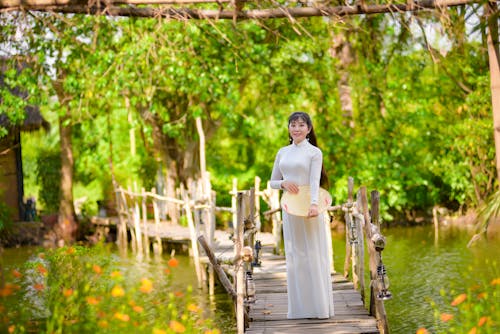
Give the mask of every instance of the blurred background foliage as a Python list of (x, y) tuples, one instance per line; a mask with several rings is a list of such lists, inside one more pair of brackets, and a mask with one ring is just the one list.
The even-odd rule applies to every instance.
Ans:
[[(63, 114), (57, 82), (62, 82), (71, 117), (64, 119), (64, 126), (71, 126), (74, 157), (74, 197), (85, 201), (90, 214), (97, 212), (96, 201), (113, 200), (112, 179), (125, 186), (137, 185), (149, 189), (157, 184), (159, 174), (176, 173), (178, 182), (185, 182), (199, 174), (198, 136), (194, 123), (195, 117), (202, 117), (207, 143), (207, 165), (220, 206), (229, 206), (232, 178), (238, 178), (240, 190), (252, 186), (255, 175), (268, 181), (277, 149), (288, 144), (287, 117), (292, 111), (303, 110), (312, 116), (335, 204), (346, 201), (347, 177), (354, 177), (356, 186), (380, 190), (383, 220), (400, 224), (429, 214), (435, 205), (463, 213), (480, 205), (496, 188), (489, 71), (483, 29), (470, 5), (436, 12), (333, 18), (229, 22), (178, 22), (148, 19), (116, 18), (42, 14), (2, 14), (0, 21), (4, 32), (15, 31), (23, 38), (4, 33), (1, 41), (8, 53), (30, 59), (30, 77), (15, 83), (30, 90), (30, 96), (40, 107), (45, 118), (55, 125)], [(53, 125), (50, 133), (22, 134), (26, 197), (37, 197), (40, 209), (53, 211), (57, 195), (58, 127)], [(340, 81), (348, 84), (353, 115), (344, 116), (339, 91)], [(8, 105), (0, 107), (0, 112), (17, 121), (19, 110)], [(339, 36), (349, 52), (347, 59), (334, 51)]]

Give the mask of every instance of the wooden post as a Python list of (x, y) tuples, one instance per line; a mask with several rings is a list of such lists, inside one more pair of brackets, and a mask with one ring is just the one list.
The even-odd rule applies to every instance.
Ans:
[[(281, 213), (278, 209), (273, 215), (272, 218), (272, 223), (273, 225), (272, 229), (275, 242), (275, 247), (274, 251), (276, 255), (281, 253), (280, 249), (281, 241), (281, 224), (282, 226), (281, 217)], [(279, 190), (274, 189), (270, 188), (270, 184), (268, 182), (268, 187), (270, 195), (270, 203), (272, 209), (280, 208), (279, 194)]]
[(115, 188), (115, 195), (117, 207), (118, 214), (119, 224), (117, 228), (117, 244), (119, 249), (123, 251), (127, 248), (127, 235), (126, 224), (123, 215), (122, 210), (123, 212), (123, 205), (121, 199), (121, 188)]
[[(130, 210), (128, 207), (127, 203), (127, 199), (125, 195), (125, 192), (122, 192), (122, 203), (124, 203), (124, 207), (127, 219), (127, 228), (129, 229), (131, 237), (131, 242), (132, 252), (135, 253), (137, 252), (137, 248), (136, 250), (137, 245), (136, 236), (136, 232), (134, 228), (133, 216), (131, 216)], [(131, 193), (131, 189), (132, 188), (128, 187), (128, 193)]]
[[(206, 209), (207, 223), (207, 234), (209, 241), (209, 245), (213, 248), (216, 225), (215, 211), (216, 207), (216, 192), (212, 191), (210, 177), (210, 173), (206, 171), (206, 195), (208, 199), (208, 203), (209, 209)], [(215, 284), (214, 269), (213, 264), (208, 264), (208, 279), (209, 295), (212, 296), (215, 294)]]
[[(346, 250), (344, 265), (344, 277), (348, 278), (350, 263), (351, 265), (352, 247), (351, 241), (352, 237), (352, 224), (354, 224), (352, 213), (353, 209), (353, 192), (354, 182), (352, 177), (348, 177), (348, 196), (345, 215), (345, 220), (346, 224), (345, 228)], [(355, 281), (354, 286), (356, 290), (358, 287)], [(354, 269), (352, 274), (354, 279)]]
[[(375, 249), (371, 235), (368, 241), (370, 251), (373, 247), (373, 254), (370, 255), (370, 272), (375, 271), (372, 275), (375, 279), (372, 283), (371, 290), (370, 313), (372, 310), (372, 303), (374, 309), (378, 324), (379, 329), (381, 332), (381, 334), (389, 334), (389, 329), (387, 317), (383, 300), (381, 300), (376, 297), (379, 290), (377, 283), (377, 266), (381, 259), (381, 253)], [(371, 192), (371, 198), (372, 220), (374, 226), (380, 231), (379, 214), (379, 208), (380, 196), (378, 191), (375, 190)]]
[(358, 191), (356, 201), (356, 209), (354, 217), (355, 228), (357, 236), (358, 242), (353, 249), (353, 254), (354, 253), (352, 258), (356, 257), (357, 261), (356, 267), (353, 263), (353, 270), (357, 272), (359, 279), (359, 289), (364, 306), (366, 304), (365, 291), (365, 278), (364, 262), (365, 264), (364, 255), (364, 227), (367, 223), (365, 219), (364, 209), (365, 207), (367, 211), (366, 198), (366, 187), (361, 187)]
[(238, 182), (236, 178), (233, 178), (233, 180), (232, 189), (230, 193), (231, 195), (231, 199), (232, 219), (233, 231), (236, 231), (237, 221), (238, 217), (237, 216), (237, 196), (238, 192), (237, 187), (237, 182)]
[(234, 247), (235, 261), (234, 261), (236, 280), (235, 278), (237, 296), (236, 301), (237, 334), (243, 334), (244, 332), (244, 273), (243, 262), (240, 254), (243, 246), (243, 231), (244, 227), (243, 216), (244, 209), (243, 193), (238, 191), (237, 198), (237, 222), (235, 230), (235, 242)]
[(201, 288), (202, 286), (202, 278), (201, 265), (199, 257), (199, 253), (198, 248), (196, 230), (194, 224), (190, 206), (190, 201), (188, 196), (186, 190), (182, 189), (184, 205), (184, 208), (187, 219), (189, 230), (190, 231), (191, 245), (193, 253), (194, 263), (198, 281), (198, 287)]
[(149, 257), (150, 251), (150, 241), (148, 228), (147, 215), (147, 196), (146, 192), (144, 188), (141, 188), (142, 210), (142, 219), (144, 230), (144, 234), (143, 232), (144, 238), (143, 237), (144, 246), (144, 250), (147, 257)]
[(139, 200), (136, 193), (136, 185), (134, 185), (134, 192), (130, 195), (132, 200), (134, 204), (133, 212), (133, 216), (134, 226), (136, 234), (137, 252), (139, 256), (142, 256), (143, 252), (143, 242), (142, 244), (143, 238), (140, 224), (141, 216), (140, 218)]
[(259, 232), (261, 231), (260, 206), (260, 198), (261, 194), (260, 187), (261, 180), (260, 177), (256, 176), (255, 177), (254, 183), (255, 195), (254, 201), (255, 205), (255, 217), (254, 215), (255, 225), (258, 233)]
[(436, 246), (438, 245), (439, 237), (439, 224), (438, 215), (438, 211), (436, 206), (434, 206), (432, 210), (433, 215), (434, 231), (434, 242)]
[[(160, 212), (158, 203), (158, 199), (154, 196), (153, 197), (152, 201), (153, 205), (154, 222), (155, 226), (155, 242), (153, 248), (155, 255), (161, 255), (162, 253), (162, 243), (160, 233)], [(151, 190), (151, 191), (155, 196), (156, 194), (156, 189), (154, 186)]]

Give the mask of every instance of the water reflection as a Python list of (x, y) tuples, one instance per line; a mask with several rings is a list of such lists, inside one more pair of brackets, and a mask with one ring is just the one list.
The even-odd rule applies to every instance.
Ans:
[[(205, 318), (212, 318), (217, 327), (224, 333), (235, 333), (235, 317), (232, 302), (222, 287), (216, 286), (215, 295), (210, 297), (208, 293), (207, 289), (198, 289), (197, 278), (193, 261), (189, 256), (176, 254), (175, 258), (179, 261), (179, 265), (173, 270), (171, 275), (172, 279), (169, 284), (169, 288), (175, 293), (184, 293), (192, 288), (192, 296), (197, 303), (204, 311)], [(135, 255), (129, 252), (120, 252), (112, 246), (112, 252), (110, 260), (119, 271), (122, 272), (126, 279), (138, 281), (143, 277), (147, 277), (156, 283), (164, 280), (165, 274), (164, 270), (168, 267), (167, 262), (170, 257), (168, 254), (161, 257), (139, 258)], [(5, 273), (21, 268), (26, 261), (42, 261), (37, 255), (45, 250), (41, 248), (37, 247), (5, 248), (0, 258)], [(28, 302), (33, 306), (33, 301), (40, 299), (31, 297)], [(37, 307), (35, 311), (39, 309), (44, 311), (43, 307)], [(34, 314), (38, 317), (43, 317), (43, 314)], [(24, 279), (28, 279), (29, 275), (28, 272)]]
[[(439, 322), (435, 321), (430, 301), (435, 301), (440, 309), (446, 309), (450, 305), (444, 305), (440, 295), (441, 290), (449, 291), (454, 288), (457, 292), (465, 292), (466, 288), (481, 282), (488, 282), (499, 275), (498, 266), (494, 267), (493, 263), (497, 263), (500, 258), (500, 243), (498, 239), (483, 240), (471, 248), (467, 248), (467, 244), (473, 234), (466, 231), (451, 228), (441, 229), (437, 244), (434, 239), (434, 231), (432, 226), (420, 226), (422, 227), (382, 229), (387, 238), (387, 245), (383, 255), (391, 283), (392, 300), (385, 302), (386, 310), (390, 327), (392, 333), (415, 333), (418, 328), (424, 327), (433, 332), (439, 330)], [(336, 235), (334, 242), (336, 270), (341, 272), (345, 251), (344, 236)]]
[[(434, 239), (434, 231), (432, 225), (431, 226), (382, 229), (383, 234), (387, 237), (387, 244), (383, 256), (391, 283), (390, 289), (394, 298), (385, 302), (391, 333), (400, 334), (415, 333), (418, 328), (423, 327), (434, 333), (439, 331), (440, 323), (435, 320), (430, 301), (434, 300), (442, 311), (450, 306), (444, 304), (440, 295), (440, 290), (463, 292), (469, 287), (481, 282), (489, 282), (494, 278), (500, 277), (498, 262), (500, 258), (500, 238), (492, 238), (487, 241), (481, 241), (470, 248), (466, 247), (472, 233), (457, 229), (441, 229), (437, 245)], [(232, 302), (221, 286), (216, 286), (216, 295), (210, 298), (206, 290), (197, 289), (196, 275), (193, 261), (189, 256), (176, 255), (180, 265), (175, 270), (171, 286), (174, 291), (185, 291), (188, 286), (193, 286), (193, 296), (203, 308), (207, 317), (211, 317), (223, 333), (235, 333), (235, 318)], [(119, 263), (123, 272), (137, 278), (146, 276), (154, 279), (162, 275), (169, 256), (139, 260), (131, 253), (123, 254), (113, 251), (113, 262)], [(6, 272), (19, 267), (26, 261), (40, 252), (39, 248), (31, 247), (24, 247), (17, 249), (5, 249), (1, 259)], [(345, 253), (345, 234), (334, 232), (332, 236), (336, 271), (342, 273)], [(365, 261), (368, 269), (368, 256)]]

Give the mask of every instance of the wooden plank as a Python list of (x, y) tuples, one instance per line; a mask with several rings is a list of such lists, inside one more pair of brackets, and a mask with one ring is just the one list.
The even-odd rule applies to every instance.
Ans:
[(284, 257), (270, 254), (270, 250), (262, 253), (262, 266), (254, 268), (253, 276), (256, 288), (256, 301), (250, 305), (249, 314), (251, 321), (245, 333), (253, 334), (284, 333), (288, 334), (339, 333), (345, 334), (349, 333), (356, 334), (379, 334), (376, 319), (369, 315), (363, 304), (360, 293), (354, 289), (354, 284), (341, 275), (336, 273), (332, 274), (332, 285), (335, 315), (328, 319), (287, 319), (287, 311), (288, 307), (286, 277), (286, 263)]

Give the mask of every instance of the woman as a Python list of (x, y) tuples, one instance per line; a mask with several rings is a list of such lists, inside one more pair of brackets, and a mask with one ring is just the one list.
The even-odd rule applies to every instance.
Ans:
[(289, 117), (288, 126), (290, 145), (281, 148), (277, 153), (271, 177), (271, 187), (295, 194), (299, 193), (299, 186), (310, 186), (310, 204), (307, 217), (296, 216), (283, 212), (283, 227), (287, 274), (288, 309), (287, 318), (291, 319), (302, 318), (314, 318), (325, 319), (334, 315), (330, 270), (329, 247), (328, 240), (325, 230), (323, 213), (318, 212), (319, 187), (328, 181), (323, 168), (322, 153), (316, 143), (316, 138), (309, 115), (303, 112), (295, 112)]

